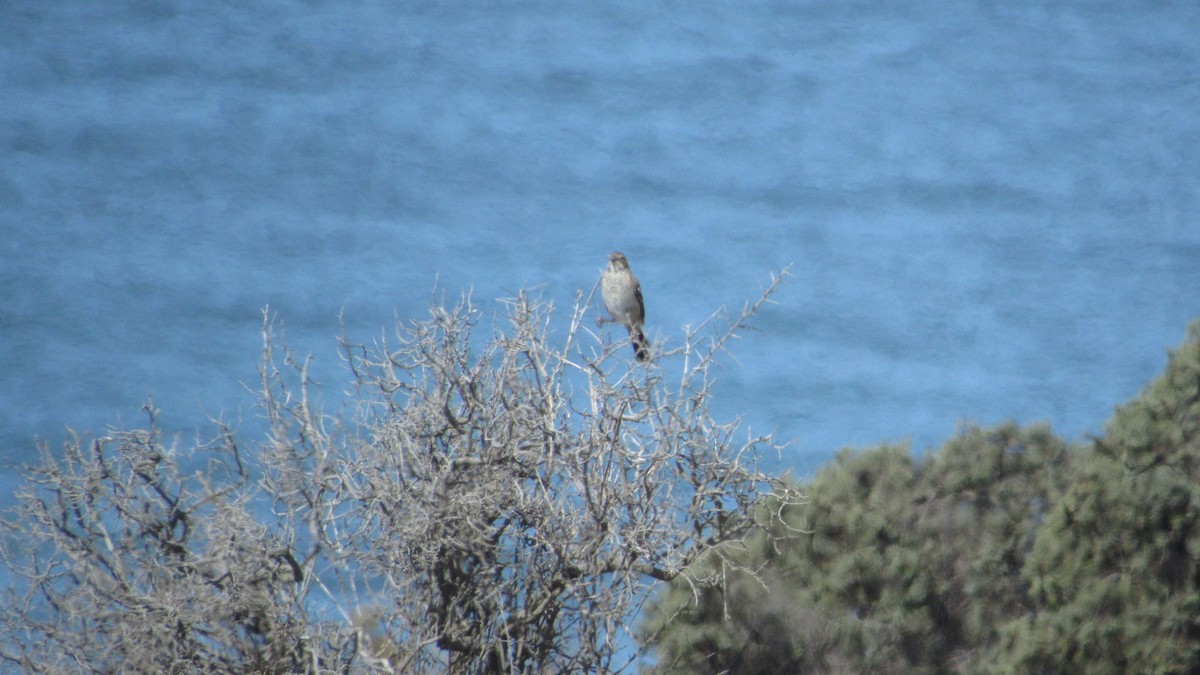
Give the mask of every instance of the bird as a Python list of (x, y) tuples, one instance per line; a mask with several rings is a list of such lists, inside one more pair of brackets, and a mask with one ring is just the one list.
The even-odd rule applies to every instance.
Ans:
[(637, 361), (644, 362), (648, 357), (648, 343), (642, 328), (645, 317), (644, 302), (640, 284), (633, 274), (625, 255), (617, 250), (610, 254), (608, 264), (601, 276), (601, 290), (604, 303), (613, 321), (620, 323), (629, 330), (631, 341)]

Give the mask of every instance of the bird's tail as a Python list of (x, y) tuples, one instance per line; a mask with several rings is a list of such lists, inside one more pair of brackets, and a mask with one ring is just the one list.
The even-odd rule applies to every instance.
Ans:
[(644, 362), (649, 358), (648, 342), (644, 333), (640, 325), (635, 325), (630, 328), (631, 342), (637, 361)]

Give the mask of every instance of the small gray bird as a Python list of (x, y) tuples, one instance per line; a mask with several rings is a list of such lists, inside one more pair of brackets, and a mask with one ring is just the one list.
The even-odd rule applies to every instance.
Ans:
[(642, 328), (645, 317), (644, 302), (639, 282), (633, 274), (625, 255), (620, 252), (612, 252), (609, 257), (608, 265), (602, 274), (601, 283), (602, 296), (606, 307), (613, 320), (625, 326), (629, 331), (636, 358), (640, 363), (648, 358), (648, 344)]

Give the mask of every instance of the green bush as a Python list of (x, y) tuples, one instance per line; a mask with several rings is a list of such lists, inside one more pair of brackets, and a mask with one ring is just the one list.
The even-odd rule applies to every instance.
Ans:
[(1012, 670), (1103, 672), (1195, 672), (1200, 669), (1200, 566), (1196, 565), (1200, 549), (1200, 326), (1193, 325), (1187, 342), (1171, 355), (1166, 371), (1135, 400), (1119, 409), (1080, 464), (1078, 475), (1039, 531), (1036, 544), (1024, 571), (1038, 610), (1010, 624), (1001, 654)]
[[(657, 658), (651, 669), (660, 672), (1004, 672), (1171, 673), (1200, 671), (1200, 326), (1198, 322), (1161, 375), (1137, 399), (1118, 409), (1102, 437), (1071, 448), (1044, 426), (1021, 428), (1011, 423), (989, 430), (971, 427), (919, 462), (904, 447), (884, 446), (861, 452), (845, 451), (799, 490), (809, 501), (783, 510), (788, 528), (775, 527), (779, 541), (711, 552), (659, 597), (649, 610), (641, 635)], [(726, 571), (726, 560), (754, 573)]]
[(1040, 520), (1061, 491), (1074, 454), (1044, 426), (1021, 429), (1011, 424), (990, 430), (968, 427), (935, 454), (917, 462), (905, 447), (884, 446), (864, 452), (844, 451), (800, 491), (808, 496), (808, 504), (789, 508), (785, 519), (793, 530), (782, 545), (743, 550), (740, 555), (758, 559), (759, 575), (713, 575), (714, 555), (688, 579), (702, 588), (701, 602), (688, 607), (689, 583), (679, 580), (654, 608), (643, 634), (656, 645), (661, 672), (777, 672), (780, 665), (807, 672), (937, 672), (972, 669), (979, 660), (979, 646), (998, 640), (997, 628), (1028, 610), (1027, 587), (1020, 574)]

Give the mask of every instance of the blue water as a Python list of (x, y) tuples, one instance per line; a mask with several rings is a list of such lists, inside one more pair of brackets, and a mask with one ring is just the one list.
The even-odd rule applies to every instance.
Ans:
[(255, 429), (254, 397), (262, 306), (279, 313), (293, 347), (314, 354), (327, 401), (337, 401), (347, 384), (335, 350), (341, 312), (351, 337), (368, 341), (398, 318), (420, 317), (436, 294), (469, 291), (490, 317), (498, 298), (530, 286), (565, 310), (578, 291), (589, 292), (610, 249), (624, 250), (644, 287), (651, 338), (669, 345), (723, 304), (736, 308), (785, 265), (793, 275), (718, 372), (717, 410), (792, 441), (776, 466), (809, 474), (842, 446), (908, 440), (919, 453), (951, 437), (960, 421), (1046, 420), (1071, 439), (1098, 432), (1112, 411), (1160, 371), (1200, 302), (1200, 2), (1001, 2), (493, 3), (183, 2), (136, 0), (54, 3), (12, 0), (0, 8), (0, 459), (30, 461), (36, 439), (60, 445), (69, 427), (84, 431), (143, 421), (139, 406), (152, 395), (168, 428), (189, 439), (215, 415)]

